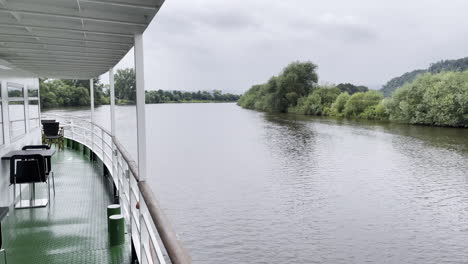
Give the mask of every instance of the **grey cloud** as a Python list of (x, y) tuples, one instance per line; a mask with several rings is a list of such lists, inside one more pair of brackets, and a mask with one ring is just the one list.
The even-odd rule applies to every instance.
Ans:
[(339, 41), (350, 42), (372, 41), (378, 38), (378, 33), (372, 26), (367, 24), (352, 16), (339, 16), (327, 13), (314, 18), (307, 17), (295, 18), (291, 23), (289, 27), (299, 29), (296, 32), (304, 34), (310, 34), (316, 37), (329, 38)]
[(258, 26), (258, 22), (250, 15), (246, 13), (237, 13), (239, 12), (225, 10), (220, 12), (208, 12), (200, 13), (198, 17), (199, 21), (208, 26), (222, 30), (242, 30), (247, 28), (254, 27)]
[[(278, 72), (288, 63), (294, 60), (311, 60), (319, 65), (319, 75), (322, 82), (354, 82), (360, 84), (382, 84), (393, 77), (416, 68), (423, 68), (437, 60), (468, 56), (466, 46), (468, 35), (462, 34), (468, 26), (465, 12), (468, 8), (468, 1), (460, 0), (391, 0), (332, 0), (322, 1), (300, 0), (170, 0), (165, 3), (148, 29), (145, 33), (146, 81), (151, 89), (183, 89), (187, 90), (218, 89), (244, 91), (253, 84), (262, 82)], [(133, 60), (131, 52), (118, 67), (128, 67)]]
[(353, 42), (372, 41), (378, 39), (378, 33), (370, 28), (364, 26), (358, 25), (325, 25), (320, 29), (323, 36), (327, 36), (325, 35), (331, 36), (346, 42)]
[(182, 34), (193, 33), (198, 31), (207, 29), (224, 30), (229, 30), (233, 31), (256, 27), (259, 25), (255, 18), (247, 13), (241, 12), (238, 10), (218, 10), (205, 9), (201, 10), (191, 10), (193, 11), (183, 10), (165, 18), (160, 20), (160, 27), (165, 29), (165, 30), (174, 34)]

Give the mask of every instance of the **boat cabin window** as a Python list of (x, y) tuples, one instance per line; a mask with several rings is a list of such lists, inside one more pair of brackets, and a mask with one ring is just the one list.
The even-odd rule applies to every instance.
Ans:
[(9, 123), (10, 133), (10, 138), (13, 140), (20, 136), (25, 134), (26, 132), (25, 104), (24, 93), (24, 87), (23, 85), (7, 82), (8, 100), (8, 110), (10, 125)]
[(28, 101), (29, 115), (30, 129), (34, 128), (39, 127), (40, 120), (39, 113), (39, 91), (37, 87), (28, 87)]
[(39, 93), (38, 88), (36, 87), (28, 87), (28, 96), (30, 100), (33, 99), (38, 99)]
[(19, 84), (12, 83), (8, 83), (8, 95), (9, 99), (13, 99), (15, 98), (24, 100), (24, 86)]

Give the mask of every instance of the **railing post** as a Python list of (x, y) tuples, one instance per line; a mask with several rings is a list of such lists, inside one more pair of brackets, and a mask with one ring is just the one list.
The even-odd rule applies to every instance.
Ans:
[(105, 134), (103, 129), (101, 129), (101, 139), (102, 155), (102, 161), (104, 165), (105, 163), (105, 145), (104, 134)]
[(74, 129), (74, 125), (73, 118), (70, 118), (71, 133), (73, 135), (71, 136), (74, 141), (75, 138)]
[(90, 91), (91, 109), (91, 149), (93, 152), (94, 148), (94, 86), (93, 79), (90, 79)]
[[(117, 173), (113, 175), (114, 184), (116, 179), (117, 183), (116, 184), (117, 193), (116, 195), (120, 198), (120, 193), (121, 191), (119, 187), (119, 176), (121, 172), (121, 171), (119, 163), (118, 153), (116, 150), (115, 154), (116, 160), (116, 165), (115, 163), (116, 168), (115, 173)], [(117, 148), (116, 149), (117, 151)]]
[(129, 224), (129, 233), (132, 234), (132, 219), (133, 215), (132, 213), (133, 209), (132, 204), (132, 199), (131, 184), (130, 175), (130, 171), (128, 168), (126, 171), (126, 178), (128, 181), (128, 187), (129, 185), (128, 192), (128, 211), (130, 223)]
[(144, 244), (143, 237), (143, 228), (144, 222), (142, 210), (144, 200), (142, 196), (140, 191), (139, 193), (139, 198), (140, 204), (138, 212), (138, 218), (140, 230), (139, 228), (140, 250), (140, 257), (143, 261), (143, 254), (145, 254), (144, 249), (144, 247), (143, 242)]

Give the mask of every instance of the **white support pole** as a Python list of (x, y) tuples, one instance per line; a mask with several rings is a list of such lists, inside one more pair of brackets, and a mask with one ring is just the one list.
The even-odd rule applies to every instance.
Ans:
[(145, 97), (144, 74), (144, 66), (143, 43), (143, 36), (140, 32), (140, 34), (135, 34), (134, 39), (134, 55), (135, 63), (136, 85), (136, 95), (137, 129), (137, 136), (138, 158), (138, 174), (140, 181), (146, 181), (146, 140)]
[(115, 135), (115, 92), (114, 79), (114, 75), (113, 68), (110, 68), (109, 71), (109, 75), (110, 95), (110, 104), (111, 124), (111, 136), (114, 137)]
[(2, 103), (1, 107), (2, 109), (3, 130), (3, 143), (6, 147), (10, 144), (10, 129), (9, 110), (9, 106), (8, 108), (9, 103), (8, 98), (8, 94), (7, 81), (3, 80), (0, 80), (1, 86), (1, 94), (4, 95), (0, 98)]
[(112, 155), (111, 153), (112, 161), (111, 159), (112, 165), (112, 177), (114, 178), (116, 175), (116, 167), (117, 157), (116, 148), (114, 144), (114, 138), (116, 137), (115, 130), (116, 121), (115, 118), (115, 95), (114, 74), (113, 69), (112, 66), (109, 70), (109, 78), (110, 100), (110, 104), (111, 126), (111, 137)]
[(91, 108), (91, 141), (92, 141), (90, 145), (91, 146), (91, 150), (94, 150), (94, 86), (93, 79), (90, 79), (90, 90)]
[(25, 85), (24, 88), (24, 98), (25, 120), (25, 129), (27, 135), (30, 131), (30, 123), (29, 106), (29, 85)]

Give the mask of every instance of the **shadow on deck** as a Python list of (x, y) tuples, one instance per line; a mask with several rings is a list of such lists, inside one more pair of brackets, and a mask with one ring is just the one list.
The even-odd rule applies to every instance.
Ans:
[[(3, 236), (4, 246), (6, 250), (9, 264), (21, 264), (34, 263), (39, 264), (68, 263), (72, 264), (77, 263), (131, 263), (131, 253), (129, 236), (125, 245), (109, 248), (107, 228), (106, 208), (112, 201), (110, 192), (112, 188), (103, 174), (102, 169), (90, 162), (88, 158), (78, 152), (66, 149), (65, 151), (57, 151), (52, 160), (52, 168), (55, 173), (56, 195), (51, 194), (51, 199), (48, 206), (43, 208), (12, 210), (3, 223)], [(47, 184), (36, 184), (37, 198), (46, 197)]]

